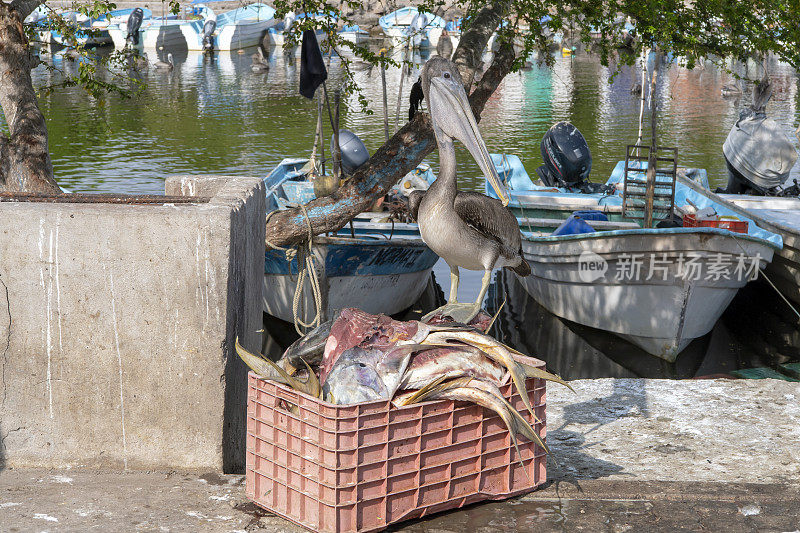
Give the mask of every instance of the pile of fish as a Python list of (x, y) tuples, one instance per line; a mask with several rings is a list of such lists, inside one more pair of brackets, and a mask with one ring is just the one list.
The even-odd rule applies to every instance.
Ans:
[(250, 368), (262, 377), (282, 383), (307, 394), (339, 405), (389, 399), (399, 406), (435, 399), (460, 400), (475, 403), (498, 413), (510, 431), (516, 448), (518, 434), (547, 448), (531, 426), (503, 396), (499, 388), (509, 380), (513, 382), (533, 420), (537, 421), (526, 387), (526, 377), (538, 377), (570, 386), (557, 376), (521, 362), (514, 356), (523, 355), (487, 335), (493, 319), (482, 312), (468, 324), (458, 324), (437, 315), (428, 321), (396, 321), (385, 315), (372, 315), (352, 307), (339, 311), (334, 318), (312, 330), (289, 347), (278, 362), (274, 362), (249, 352), (236, 341), (237, 353)]

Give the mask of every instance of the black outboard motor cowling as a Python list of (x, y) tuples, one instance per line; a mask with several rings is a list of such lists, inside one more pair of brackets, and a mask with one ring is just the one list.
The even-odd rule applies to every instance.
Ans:
[(213, 38), (213, 34), (216, 28), (216, 20), (210, 18), (205, 21), (203, 29), (203, 51), (213, 51), (214, 47)]
[(137, 7), (130, 14), (126, 25), (127, 31), (126, 42), (130, 44), (137, 45), (139, 44), (139, 32), (143, 19), (143, 9)]
[(574, 188), (587, 183), (591, 169), (592, 157), (586, 140), (575, 126), (567, 122), (559, 122), (551, 127), (544, 136), (541, 142), (541, 152), (544, 164), (536, 169), (537, 173), (546, 186)]

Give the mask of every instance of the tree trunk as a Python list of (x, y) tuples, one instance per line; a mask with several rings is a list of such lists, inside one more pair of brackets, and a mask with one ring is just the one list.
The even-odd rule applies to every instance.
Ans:
[(0, 191), (13, 192), (55, 193), (61, 192), (53, 177), (53, 168), (48, 149), (48, 139), (46, 123), (43, 115), (39, 109), (31, 78), (31, 57), (22, 26), (22, 18), (29, 12), (29, 1), (18, 6), (0, 3), (0, 102), (9, 130), (9, 136), (0, 134)]
[[(341, 188), (331, 195), (313, 200), (305, 206), (308, 218), (300, 208), (279, 211), (269, 218), (266, 230), (267, 246), (284, 246), (296, 244), (307, 238), (309, 222), (314, 234), (338, 231), (358, 214), (368, 209), (376, 199), (382, 197), (403, 176), (414, 169), (437, 146), (428, 114), (418, 113), (375, 153)], [(481, 55), (493, 31), (497, 27), (508, 4), (500, 1), (482, 9), (460, 42), (453, 58), (467, 87), (471, 86)], [(469, 97), (473, 112), (478, 122), (486, 102), (505, 76), (510, 72), (514, 57), (513, 48), (510, 44), (501, 48)]]

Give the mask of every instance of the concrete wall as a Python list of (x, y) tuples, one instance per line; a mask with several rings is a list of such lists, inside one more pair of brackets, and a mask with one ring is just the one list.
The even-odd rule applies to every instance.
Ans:
[(232, 347), (237, 333), (245, 346), (255, 349), (260, 341), (265, 209), (263, 184), (257, 178), (177, 177), (167, 180), (167, 194), (210, 196), (208, 203), (137, 205), (19, 202), (0, 202), (0, 457), (0, 461), (12, 466), (77, 466), (138, 469), (165, 468), (212, 469), (230, 472), (243, 469), (246, 371)]

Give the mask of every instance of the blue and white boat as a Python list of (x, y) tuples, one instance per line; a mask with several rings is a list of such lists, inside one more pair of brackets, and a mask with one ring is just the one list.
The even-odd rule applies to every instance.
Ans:
[[(155, 17), (143, 22), (139, 30), (139, 36), (137, 48), (143, 48), (168, 51), (175, 50), (188, 50), (188, 44), (187, 37), (192, 37), (199, 33), (201, 36), (206, 21), (216, 16), (213, 10), (204, 5), (193, 5), (186, 19), (179, 19), (174, 15)], [(119, 46), (118, 41), (124, 46), (125, 37), (120, 41), (114, 38), (115, 46)], [(126, 25), (118, 25), (119, 29), (127, 34)]]
[[(271, 46), (284, 48), (287, 43), (287, 37), (296, 20), (308, 17), (336, 23), (334, 19), (331, 15), (322, 13), (312, 14), (302, 13), (298, 15), (291, 12), (286, 15), (282, 21), (276, 21), (276, 24), (268, 30), (268, 35)], [(321, 44), (327, 40), (327, 35), (323, 29), (317, 28), (315, 31), (315, 35), (319, 44)], [(297, 52), (299, 55), (299, 45)]]
[[(527, 293), (553, 314), (580, 324), (617, 334), (652, 354), (672, 362), (692, 340), (708, 333), (739, 290), (772, 260), (774, 253), (782, 248), (781, 236), (760, 226), (757, 222), (714, 201), (680, 181), (676, 184), (673, 213), (679, 217), (711, 208), (717, 215), (735, 217), (748, 223), (746, 233), (737, 233), (724, 229), (708, 227), (672, 227), (643, 228), (639, 221), (623, 217), (621, 188), (625, 162), (618, 162), (603, 191), (592, 193), (572, 192), (564, 188), (535, 186), (516, 157), (493, 155), (494, 162), (510, 189), (511, 205), (518, 218), (523, 235), (522, 250), (533, 271), (530, 276), (519, 278)], [(706, 172), (696, 169), (692, 174), (702, 183)], [(644, 176), (645, 167), (632, 175)], [(582, 211), (577, 218), (570, 217), (574, 211)], [(493, 190), (486, 186), (487, 195), (493, 195)]]
[(360, 28), (358, 25), (344, 26), (342, 29), (338, 31), (339, 36), (344, 40), (358, 45), (365, 43), (369, 40), (369, 32)]
[[(408, 308), (417, 301), (427, 287), (432, 269), (438, 258), (422, 241), (416, 224), (394, 223), (387, 220), (389, 212), (363, 213), (354, 220), (352, 230), (347, 226), (332, 236), (315, 236), (313, 247), (316, 273), (320, 282), (323, 317), (330, 317), (335, 310), (345, 307), (357, 307), (369, 313), (395, 314)], [(266, 250), (263, 298), (265, 312), (286, 321), (293, 322), (293, 300), (295, 295), (298, 273), (296, 257), (288, 262), (284, 250)], [(307, 203), (315, 197), (312, 183), (304, 169), (309, 159), (284, 159), (265, 179), (268, 212)], [(435, 178), (426, 164), (404, 178), (401, 185), (408, 181), (414, 186), (425, 186)], [(299, 308), (301, 317), (309, 317), (316, 313), (310, 283), (305, 284)]]
[[(122, 9), (109, 13), (109, 15), (115, 14), (107, 20), (106, 29), (115, 48), (122, 49), (126, 47), (128, 32), (128, 20), (133, 11), (133, 7), (129, 9)], [(143, 13), (140, 31), (142, 26), (147, 26), (152, 19), (152, 10), (143, 8)], [(141, 48), (143, 43), (140, 39), (138, 46), (132, 45), (135, 48)]]
[[(188, 50), (193, 51), (204, 50), (205, 40), (206, 22), (210, 20), (214, 21), (215, 25), (210, 37), (210, 49), (224, 51), (240, 49), (259, 45), (268, 30), (279, 22), (274, 18), (275, 9), (263, 3), (254, 3), (215, 15), (212, 11), (207, 12), (202, 23), (198, 22), (191, 25), (184, 25), (182, 29), (186, 39)], [(208, 0), (202, 0), (204, 5)]]
[[(65, 22), (75, 28), (75, 44), (85, 47), (100, 46), (113, 43), (108, 32), (108, 27), (112, 20), (118, 20), (124, 15), (126, 21), (132, 9), (125, 9), (112, 11), (95, 19), (77, 11), (67, 11), (59, 15)], [(50, 31), (50, 38), (49, 42), (57, 43), (63, 46), (71, 46), (73, 43), (67, 41), (64, 35), (55, 28)]]
[(392, 46), (431, 47), (435, 48), (443, 30), (446, 26), (446, 22), (441, 17), (428, 13), (420, 13), (416, 7), (404, 7), (381, 17), (378, 22), (384, 33), (392, 42)]

